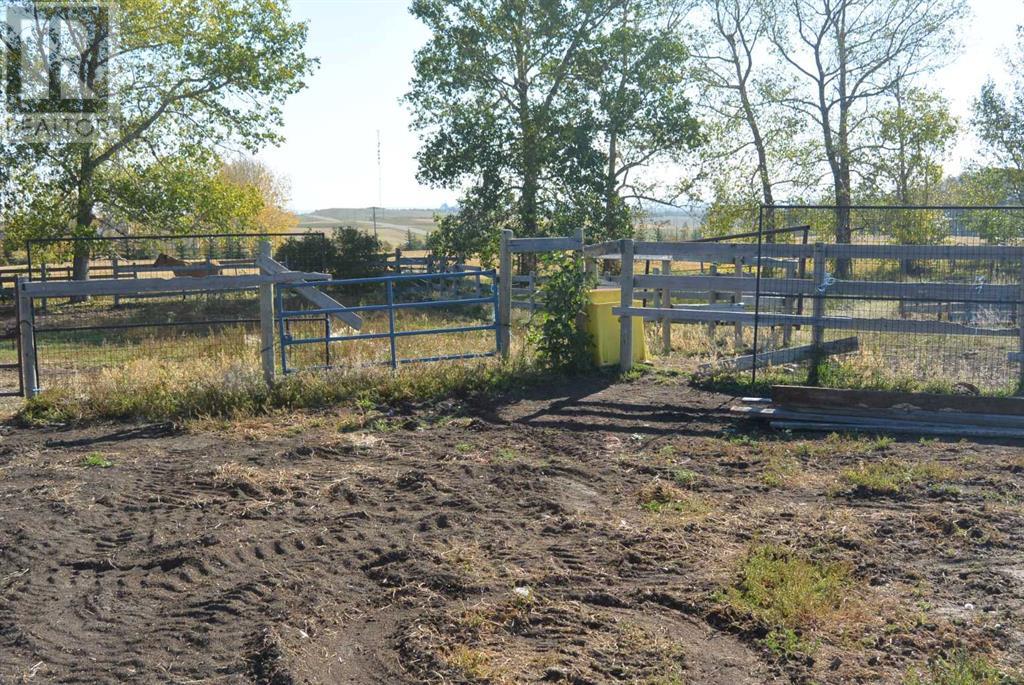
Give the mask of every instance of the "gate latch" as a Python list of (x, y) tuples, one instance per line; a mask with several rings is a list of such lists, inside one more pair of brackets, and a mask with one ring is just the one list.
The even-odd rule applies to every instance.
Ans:
[(824, 275), (822, 282), (818, 287), (817, 290), (820, 293), (825, 293), (828, 288), (836, 283), (836, 279), (829, 273), (827, 271)]

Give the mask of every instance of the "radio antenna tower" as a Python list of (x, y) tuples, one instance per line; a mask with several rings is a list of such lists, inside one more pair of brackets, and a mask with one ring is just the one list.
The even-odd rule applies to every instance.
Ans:
[(376, 211), (378, 207), (382, 209), (382, 175), (381, 152), (380, 131), (378, 128), (376, 132), (377, 138), (377, 156), (378, 178), (378, 202), (373, 212), (374, 236), (378, 237), (376, 218)]

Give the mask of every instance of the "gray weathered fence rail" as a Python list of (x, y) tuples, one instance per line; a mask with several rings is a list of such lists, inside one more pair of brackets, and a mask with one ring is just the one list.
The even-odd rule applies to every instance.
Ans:
[[(586, 247), (586, 259), (621, 259), (621, 305), (613, 310), (621, 319), (620, 364), (624, 371), (631, 367), (632, 317), (661, 322), (666, 329), (674, 322), (720, 324), (782, 326), (788, 331), (795, 327), (808, 327), (812, 332), (812, 344), (802, 351), (810, 355), (829, 352), (823, 347), (825, 330), (1018, 338), (1018, 352), (1009, 356), (1011, 362), (1024, 357), (1024, 247), (931, 245), (763, 244), (656, 243), (643, 241), (623, 240)], [(836, 280), (826, 273), (828, 259), (921, 260), (965, 262), (980, 261), (1019, 264), (1020, 280), (1016, 283), (978, 283), (859, 280)], [(929, 300), (984, 305), (1013, 312), (1014, 326), (982, 326), (965, 317), (957, 321), (906, 319), (914, 309), (907, 301)], [(827, 297), (891, 300), (899, 303), (899, 318), (829, 314), (824, 307)], [(757, 267), (759, 249), (763, 268), (768, 260), (812, 260), (815, 269), (812, 278), (796, 278), (790, 269), (786, 278), (743, 273), (741, 266)], [(671, 262), (699, 260), (736, 265), (734, 275), (706, 274), (672, 275)], [(732, 294), (734, 302), (723, 307), (712, 297), (706, 305), (674, 302), (674, 293), (694, 294), (703, 292)], [(662, 261), (662, 273), (634, 275), (633, 261), (654, 260)], [(783, 303), (782, 311), (747, 310), (752, 298), (759, 305), (772, 298)], [(813, 305), (811, 313), (792, 312), (794, 298), (811, 298)], [(636, 294), (655, 295), (653, 306), (635, 306)], [(766, 360), (793, 359), (795, 355), (775, 353)], [(737, 362), (741, 366), (759, 360), (755, 357)], [(1024, 385), (1024, 362), (1020, 378)]]

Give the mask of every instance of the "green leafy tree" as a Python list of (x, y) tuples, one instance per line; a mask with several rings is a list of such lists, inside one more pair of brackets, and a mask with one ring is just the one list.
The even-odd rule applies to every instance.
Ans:
[[(1014, 174), (1001, 167), (974, 165), (953, 179), (948, 179), (944, 184), (947, 195), (953, 203), (968, 206), (998, 207), (1007, 205), (1020, 206), (1020, 202), (1016, 199), (1017, 188), (1014, 183)], [(1019, 244), (1024, 238), (1024, 211), (988, 210), (969, 210), (960, 218), (961, 230), (968, 235), (974, 235), (991, 244)]]
[(632, 232), (634, 210), (640, 209), (639, 203), (676, 206), (680, 195), (680, 189), (642, 177), (641, 172), (650, 165), (681, 161), (687, 152), (704, 142), (687, 93), (689, 83), (684, 77), (689, 54), (680, 31), (685, 15), (660, 0), (627, 0), (613, 10), (608, 21), (608, 29), (582, 53), (580, 71), (596, 102), (595, 114), (599, 137), (597, 143), (603, 151), (606, 165), (601, 196), (604, 211), (594, 239), (605, 240), (628, 236)]
[[(989, 175), (989, 180), (994, 181), (994, 174), (1004, 177), (992, 188), (1001, 188), (1007, 195), (998, 199), (998, 203), (1010, 201), (1016, 204), (1024, 203), (1024, 79), (1018, 76), (1014, 81), (1009, 94), (1003, 93), (991, 79), (983, 85), (979, 97), (974, 101), (972, 124), (975, 132), (983, 144), (982, 151), (991, 167), (1000, 171)], [(1020, 74), (1024, 63), (1024, 27), (1018, 27), (1018, 50), (1008, 63), (1011, 73)]]
[(468, 183), (473, 187), (470, 200), (490, 206), (477, 208), (477, 214), (498, 211), (515, 217), (515, 227), (522, 235), (538, 235), (544, 231), (543, 218), (555, 200), (555, 180), (560, 171), (574, 171), (573, 176), (599, 175), (599, 169), (575, 168), (564, 153), (570, 149), (578, 128), (590, 122), (572, 122), (567, 92), (578, 88), (571, 77), (582, 52), (619, 0), (560, 0), (538, 3), (515, 0), (414, 0), (410, 11), (433, 33), (429, 42), (415, 54), (415, 74), (406, 101), (414, 112), (413, 126), (423, 135), (418, 177), (430, 185), (450, 187)]
[(384, 246), (377, 236), (351, 227), (343, 227), (335, 230), (331, 240), (336, 256), (330, 272), (337, 278), (361, 278), (382, 275), (384, 266), (383, 257)]
[(416, 54), (414, 79), (406, 99), (423, 142), (418, 155), (420, 181), (436, 186), (463, 188), (459, 214), (444, 217), (431, 240), (432, 247), (451, 253), (492, 255), (499, 229), (508, 228), (523, 236), (567, 234), (581, 226), (594, 238), (629, 233), (638, 202), (666, 198), (638, 176), (644, 167), (667, 161), (698, 142), (697, 126), (684, 93), (681, 65), (687, 54), (675, 31), (681, 18), (671, 15), (667, 2), (652, 0), (557, 0), (537, 4), (520, 0), (416, 0), (411, 12), (432, 31), (432, 39)]
[[(116, 46), (107, 54), (99, 38), (80, 53), (73, 68), (92, 89), (109, 96), (112, 109), (120, 115), (114, 125), (104, 128), (98, 138), (87, 143), (57, 138), (41, 143), (8, 143), (2, 148), (6, 164), (22, 170), (9, 176), (5, 211), (41, 236), (95, 236), (99, 217), (116, 213), (133, 222), (157, 212), (143, 188), (162, 177), (193, 186), (172, 189), (178, 199), (212, 190), (214, 195), (204, 200), (219, 211), (236, 201), (224, 199), (229, 189), (208, 174), (199, 173), (210, 160), (210, 150), (230, 144), (251, 150), (280, 139), (276, 131), (282, 122), (280, 104), (301, 88), (316, 62), (305, 55), (306, 25), (290, 20), (284, 0), (208, 0), (201, 3), (182, 3), (170, 0), (123, 0), (116, 5)], [(88, 251), (83, 247), (74, 254), (74, 276), (82, 279), (88, 276)], [(42, 203), (51, 206), (45, 223), (31, 217)], [(42, 17), (48, 11), (46, 3), (34, 3), (34, 11)], [(201, 162), (193, 165), (180, 161), (198, 154)], [(194, 221), (173, 221), (184, 230)]]
[(353, 227), (338, 227), (329, 238), (319, 234), (308, 234), (301, 237), (287, 239), (275, 250), (275, 259), (285, 264), (293, 270), (306, 271), (320, 271), (325, 270), (337, 279), (362, 278), (379, 276), (384, 273), (383, 245), (377, 237)]
[[(850, 205), (852, 200), (855, 166), (868, 139), (872, 111), (892, 97), (895, 88), (907, 84), (941, 66), (945, 57), (957, 46), (952, 33), (968, 9), (964, 0), (888, 0), (786, 0), (776, 3), (771, 38), (775, 51), (788, 67), (794, 81), (804, 86), (788, 97), (787, 103), (817, 125), (836, 210), (835, 240), (846, 243), (851, 241)], [(846, 277), (849, 272), (849, 260), (837, 260), (837, 276)]]
[(819, 149), (808, 134), (810, 120), (788, 106), (788, 100), (794, 89), (767, 49), (774, 15), (772, 6), (759, 0), (702, 0), (696, 4), (702, 20), (694, 23), (699, 29), (691, 31), (694, 56), (693, 79), (703, 86), (700, 103), (709, 142), (699, 153), (713, 197), (707, 218), (707, 232), (716, 235), (755, 230), (759, 205), (766, 205), (764, 229), (776, 228), (774, 206), (779, 195), (792, 199), (817, 186)]
[(272, 233), (283, 233), (290, 232), (298, 226), (299, 222), (297, 215), (286, 208), (290, 195), (290, 187), (288, 179), (278, 174), (262, 161), (252, 157), (239, 157), (223, 165), (220, 173), (226, 179), (238, 185), (254, 188), (258, 193), (262, 201), (262, 207), (253, 224), (253, 229), (259, 232)]
[[(907, 205), (934, 205), (936, 197), (942, 192), (943, 169), (941, 160), (954, 142), (958, 131), (956, 119), (950, 114), (947, 100), (940, 94), (917, 88), (905, 89), (898, 86), (894, 88), (892, 104), (876, 113), (872, 144), (867, 145), (861, 165), (865, 172), (861, 193), (874, 202)], [(907, 211), (893, 210), (883, 223), (894, 242), (904, 244), (929, 244), (941, 242), (948, 236), (949, 223), (942, 211)]]

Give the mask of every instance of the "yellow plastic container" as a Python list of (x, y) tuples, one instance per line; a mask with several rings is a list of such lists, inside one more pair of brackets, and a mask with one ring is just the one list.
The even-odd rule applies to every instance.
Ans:
[[(593, 358), (596, 365), (607, 366), (619, 364), (620, 330), (619, 318), (612, 313), (612, 308), (620, 305), (621, 293), (619, 289), (595, 289), (589, 291), (586, 311), (587, 319), (587, 332), (591, 335), (593, 343)], [(646, 361), (648, 357), (642, 318), (633, 317), (632, 353), (634, 362)], [(641, 306), (640, 301), (635, 301), (634, 306)]]

